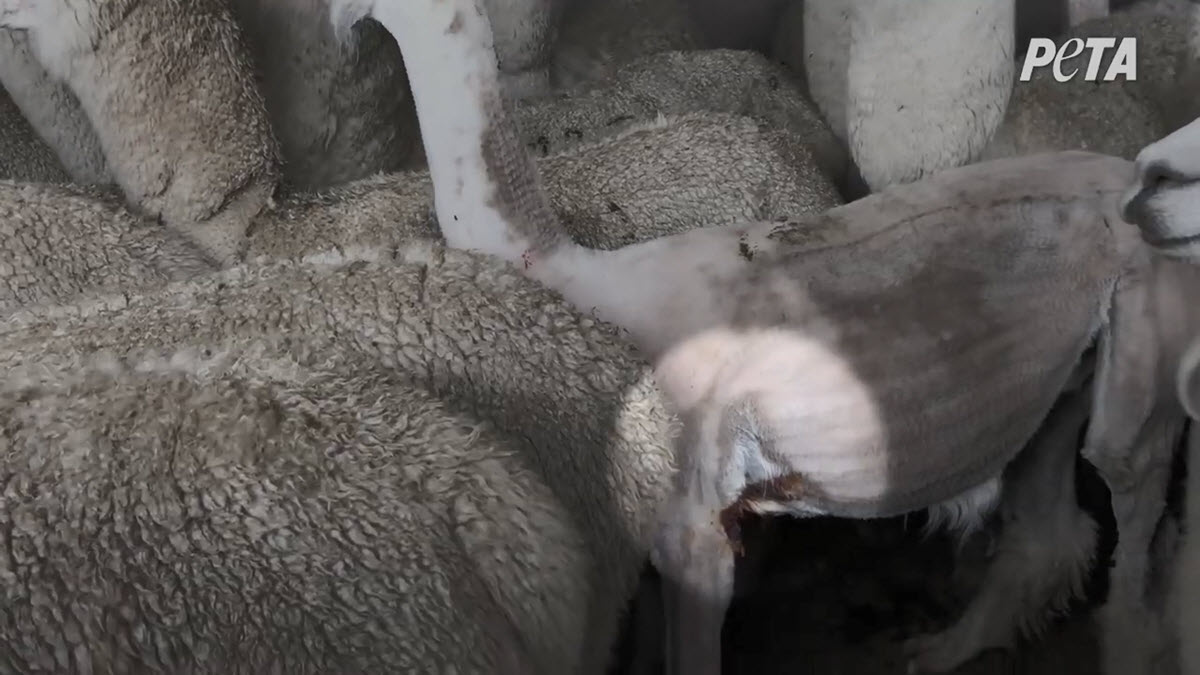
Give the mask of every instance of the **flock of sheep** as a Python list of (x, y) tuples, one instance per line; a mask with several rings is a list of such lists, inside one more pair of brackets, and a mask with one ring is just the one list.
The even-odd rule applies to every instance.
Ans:
[[(988, 648), (1014, 646), (1075, 599), (1096, 558), (1097, 526), (1075, 499), (1075, 458), (1092, 462), (1109, 489), (1118, 539), (1099, 625), (1105, 675), (1200, 674), (1200, 579), (1199, 498), (1177, 523), (1163, 511), (1174, 455), (1183, 438), (1200, 463), (1200, 432), (1187, 434), (1187, 417), (1200, 418), (1200, 120), (1200, 6), (1166, 0), (1063, 0), (1060, 42), (1074, 36), (1138, 37), (1137, 81), (1015, 80), (1031, 0), (756, 0), (742, 4), (688, 0), (0, 0), (0, 289), (0, 673), (607, 673), (629, 603), (660, 608), (663, 636), (641, 635), (637, 668), (663, 661), (672, 675), (717, 675), (744, 513), (873, 518), (929, 510), (931, 524), (966, 536), (985, 526), (999, 532), (986, 574), (964, 614), (948, 629), (907, 643), (912, 671), (949, 673)], [(648, 558), (662, 579), (649, 593), (640, 572)], [(1200, 471), (1188, 473), (1189, 493), (1200, 496)]]

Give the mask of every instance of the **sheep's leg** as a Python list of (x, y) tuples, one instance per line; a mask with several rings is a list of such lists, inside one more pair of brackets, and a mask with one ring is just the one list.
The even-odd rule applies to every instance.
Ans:
[(1123, 279), (1113, 299), (1109, 328), (1101, 335), (1093, 415), (1083, 456), (1094, 464), (1111, 491), (1118, 538), (1111, 569), (1109, 596), (1100, 616), (1104, 672), (1110, 675), (1153, 672), (1155, 654), (1163, 648), (1162, 626), (1148, 603), (1147, 592), (1152, 540), (1163, 513), (1173, 451), (1183, 426), (1183, 414), (1173, 396), (1160, 401), (1158, 329), (1146, 285), (1138, 280)]
[(696, 509), (704, 507), (697, 504), (680, 505), (678, 513), (685, 522), (677, 522), (665, 526), (656, 545), (656, 564), (663, 573), (663, 596), (666, 631), (666, 671), (668, 675), (719, 675), (721, 671), (721, 638), (724, 616), (733, 595), (735, 563), (733, 549), (715, 513), (706, 519), (697, 517)]
[(1035, 631), (1046, 617), (1046, 611), (1062, 609), (1080, 590), (1094, 553), (1096, 525), (1076, 504), (1074, 463), (1079, 449), (1080, 433), (1087, 419), (1090, 393), (1078, 392), (1067, 395), (1058, 405), (1026, 449), (1008, 468), (1000, 511), (1002, 527), (996, 553), (980, 589), (962, 617), (947, 631), (911, 640), (905, 647), (912, 654), (911, 669), (926, 672), (949, 672), (988, 648), (1010, 648), (1018, 630)]
[(1068, 22), (1070, 26), (1075, 26), (1087, 21), (1108, 16), (1109, 12), (1109, 0), (1068, 0), (1067, 4)]
[(747, 454), (733, 449), (737, 425), (733, 414), (722, 413), (716, 424), (708, 424), (709, 420), (688, 420), (684, 428), (679, 489), (664, 509), (650, 558), (662, 576), (666, 637), (666, 675), (719, 675), (721, 671), (721, 634), (725, 613), (733, 597), (735, 566), (734, 547), (723, 521), (727, 508), (736, 503), (744, 484), (744, 472), (737, 460)]

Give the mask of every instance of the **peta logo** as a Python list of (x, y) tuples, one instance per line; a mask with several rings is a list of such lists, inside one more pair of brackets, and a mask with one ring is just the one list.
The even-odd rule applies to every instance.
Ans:
[(1112, 81), (1122, 75), (1126, 81), (1137, 81), (1136, 51), (1137, 38), (1121, 38), (1119, 45), (1114, 37), (1089, 37), (1085, 40), (1080, 38), (1071, 38), (1057, 48), (1053, 40), (1046, 38), (1032, 38), (1018, 79), (1024, 82), (1030, 80), (1033, 69), (1052, 64), (1054, 79), (1059, 82), (1067, 82), (1079, 73), (1079, 64), (1066, 63), (1079, 56), (1086, 50), (1091, 50), (1083, 80), (1096, 82), (1105, 51), (1116, 46), (1115, 54), (1103, 76), (1102, 81)]

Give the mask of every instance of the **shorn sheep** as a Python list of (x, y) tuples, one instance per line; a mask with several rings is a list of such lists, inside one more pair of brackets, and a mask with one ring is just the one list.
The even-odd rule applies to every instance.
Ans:
[[(746, 118), (723, 115), (690, 115), (666, 118), (539, 160), (555, 211), (575, 236), (599, 248), (614, 248), (707, 224), (745, 218), (779, 219), (789, 215), (817, 212), (841, 203), (831, 182), (825, 179), (801, 143)], [(118, 197), (100, 189), (0, 183), (3, 241), (0, 247), (0, 315), (27, 304), (64, 302), (84, 291), (139, 291), (214, 271), (218, 263), (176, 232), (156, 225), (123, 208)], [(320, 193), (288, 192), (252, 220), (243, 248), (248, 258), (330, 261), (359, 257), (388, 258), (413, 236), (438, 236), (432, 217), (432, 186), (427, 172), (407, 172), (368, 178)]]
[[(1125, 218), (1140, 228), (1146, 241), (1160, 254), (1200, 266), (1200, 118), (1148, 146), (1137, 155), (1137, 178), (1127, 193), (1123, 205)], [(1177, 374), (1177, 389), (1182, 402), (1192, 419), (1188, 442), (1187, 469), (1187, 492), (1185, 498), (1184, 541), (1176, 564), (1174, 593), (1178, 595), (1178, 634), (1182, 672), (1186, 675), (1200, 675), (1200, 643), (1195, 639), (1200, 626), (1200, 450), (1200, 330), (1192, 334), (1194, 341)], [(1195, 308), (1197, 298), (1193, 296), (1181, 300), (1179, 311)]]
[(34, 56), (53, 79), (64, 81), (78, 101), (96, 133), (113, 177), (132, 205), (192, 238), (220, 261), (234, 260), (250, 218), (265, 206), (275, 188), (278, 171), (278, 152), (261, 95), (254, 82), (249, 56), (226, 3), (221, 0), (167, 0), (156, 2), (133, 0), (52, 0), (36, 3), (8, 0), (0, 1), (0, 26), (26, 30)]
[(33, 307), (0, 322), (3, 426), (0, 430), (1, 530), (7, 552), (0, 564), (7, 599), (0, 607), (0, 662), (6, 669), (81, 672), (319, 672), (603, 673), (625, 603), (632, 595), (653, 531), (655, 508), (670, 488), (674, 420), (660, 400), (649, 369), (613, 329), (571, 309), (552, 293), (492, 260), (414, 241), (395, 262), (307, 266), (288, 263), (239, 267), (144, 295), (125, 294), (74, 306)]
[[(432, 178), (439, 226), (449, 246), (492, 254), (562, 294), (567, 301), (619, 326), (656, 366), (656, 380), (683, 421), (679, 481), (652, 551), (656, 565), (668, 581), (675, 672), (710, 673), (720, 667), (720, 627), (732, 590), (736, 537), (728, 520), (743, 510), (861, 518), (903, 513), (954, 499), (970, 512), (986, 505), (989, 490), (1080, 370), (1083, 354), (1097, 344), (1092, 417), (1083, 453), (1109, 485), (1119, 532), (1108, 601), (1102, 612), (1107, 673), (1147, 672), (1161, 645), (1159, 623), (1144, 597), (1151, 540), (1162, 510), (1173, 445), (1185, 420), (1176, 397), (1162, 395), (1191, 332), (1200, 329), (1200, 313), (1164, 313), (1151, 299), (1185, 297), (1200, 286), (1200, 271), (1152, 256), (1117, 213), (1117, 202), (1132, 167), (1118, 158), (1072, 151), (961, 167), (798, 221), (705, 228), (611, 251), (581, 248), (560, 226), (510, 122), (501, 96), (486, 14), (471, 0), (338, 0), (331, 10), (344, 29), (366, 14), (378, 19), (396, 38), (405, 56)], [(1040, 573), (1064, 574), (1062, 564)]]

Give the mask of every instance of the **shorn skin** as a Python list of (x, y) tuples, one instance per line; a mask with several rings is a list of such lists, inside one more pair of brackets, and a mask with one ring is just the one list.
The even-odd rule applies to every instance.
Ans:
[[(788, 215), (818, 212), (840, 203), (832, 183), (824, 178), (801, 143), (748, 119), (726, 115), (689, 115), (666, 118), (539, 160), (553, 208), (573, 236), (598, 248), (614, 248), (711, 223), (750, 218), (781, 219)], [(64, 303), (80, 292), (144, 291), (166, 283), (212, 272), (217, 264), (179, 233), (146, 221), (122, 207), (120, 196), (101, 190), (62, 186), (25, 185), (0, 182), (0, 212), (4, 213), (0, 251), (0, 315), (31, 303)], [(426, 171), (377, 176), (318, 193), (294, 192), (282, 194), (274, 207), (261, 212), (251, 223), (244, 248), (248, 259), (282, 259), (330, 262), (361, 258), (391, 259), (398, 247), (415, 237), (439, 237), (432, 215), (432, 186)]]
[(720, 668), (720, 626), (731, 594), (737, 534), (725, 526), (740, 509), (863, 518), (899, 514), (958, 497), (996, 479), (1040, 425), (1094, 343), (1098, 348), (1092, 418), (1084, 451), (1111, 489), (1119, 531), (1108, 603), (1103, 611), (1107, 673), (1147, 672), (1161, 645), (1158, 622), (1145, 601), (1150, 542), (1162, 510), (1171, 452), (1185, 419), (1171, 386), (1181, 350), (1200, 322), (1181, 300), (1200, 287), (1200, 271), (1152, 256), (1119, 217), (1116, 204), (1133, 166), (1116, 158), (1072, 151), (961, 167), (797, 222), (709, 227), (612, 251), (581, 248), (560, 227), (542, 192), (541, 181), (509, 124), (499, 89), (487, 18), (472, 0), (349, 0), (334, 5), (333, 17), (344, 26), (369, 13), (395, 36), (405, 56), (434, 186), (439, 225), (449, 245), (503, 258), (575, 305), (621, 327), (655, 365), (657, 382), (683, 421), (678, 484), (661, 522), (652, 557), (667, 581), (674, 649), (669, 651), (672, 672), (704, 675)]
[(1003, 117), (1014, 78), (1014, 0), (930, 0), (915, 4), (901, 0), (807, 0), (803, 5), (802, 28), (794, 27), (792, 40), (802, 40), (807, 88), (836, 135), (847, 144), (866, 184), (872, 191), (921, 178), (938, 170), (976, 160)]
[[(675, 422), (654, 386), (651, 370), (611, 327), (576, 311), (551, 292), (492, 259), (412, 241), (392, 262), (310, 266), (291, 264), (244, 266), (147, 294), (114, 295), (70, 306), (34, 307), (0, 321), (0, 416), (7, 421), (0, 430), (0, 528), (7, 553), (0, 560), (7, 600), (0, 605), (0, 669), (65, 672), (322, 673), (332, 672), (604, 673), (625, 603), (633, 594), (652, 536), (655, 510), (670, 489)], [(47, 607), (72, 607), (65, 616)]]
[(187, 235), (224, 263), (235, 259), (249, 219), (267, 204), (278, 177), (278, 152), (261, 95), (255, 85), (248, 54), (227, 5), (221, 0), (54, 0), (32, 3), (21, 0), (0, 1), (0, 26), (27, 30), (33, 54), (51, 77), (65, 82), (78, 101), (97, 135), (113, 177), (132, 205)]
[[(1128, 191), (1124, 204), (1125, 217), (1140, 227), (1144, 238), (1155, 250), (1168, 257), (1200, 266), (1200, 120), (1196, 120), (1145, 148), (1137, 157), (1137, 179)], [(1196, 638), (1200, 625), (1200, 539), (1197, 535), (1200, 521), (1200, 421), (1200, 339), (1196, 339), (1176, 374), (1178, 395), (1193, 421), (1188, 440), (1188, 471), (1185, 516), (1185, 538), (1177, 562), (1175, 577), (1179, 622), (1179, 639), (1181, 668), (1184, 675), (1200, 675), (1200, 642)], [(1194, 307), (1194, 296), (1187, 300)]]

